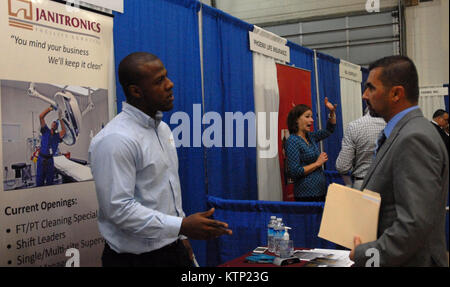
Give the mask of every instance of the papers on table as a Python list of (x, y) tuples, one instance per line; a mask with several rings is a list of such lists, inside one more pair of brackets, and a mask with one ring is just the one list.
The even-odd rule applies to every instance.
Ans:
[(301, 260), (305, 261), (309, 261), (313, 260), (317, 258), (326, 258), (331, 256), (334, 254), (329, 253), (329, 254), (321, 252), (315, 252), (312, 250), (297, 250), (294, 252), (294, 256), (299, 258)]
[(309, 261), (304, 267), (350, 267), (355, 263), (349, 259), (349, 255), (350, 251), (343, 250), (321, 249), (312, 249), (310, 250), (298, 250), (294, 252), (294, 256), (298, 257), (301, 261)]

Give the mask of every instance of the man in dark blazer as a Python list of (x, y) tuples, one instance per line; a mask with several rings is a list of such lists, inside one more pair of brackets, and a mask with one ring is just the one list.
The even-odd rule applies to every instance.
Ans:
[(445, 129), (448, 127), (449, 123), (449, 116), (448, 114), (445, 110), (441, 109), (437, 109), (433, 115), (433, 121), (431, 122), (439, 133), (446, 146), (448, 152), (450, 153), (449, 146), (449, 136), (446, 132)]
[(392, 56), (375, 61), (369, 68), (369, 75), (363, 97), (366, 101), (372, 115), (382, 117), (387, 123), (377, 144), (376, 156), (365, 178), (361, 189), (367, 189), (381, 194), (381, 201), (378, 226), (378, 237), (376, 241), (368, 242), (356, 234), (354, 240), (355, 246), (350, 255), (356, 266), (368, 266), (372, 263), (381, 266), (448, 266), (445, 230), (446, 208), (449, 179), (449, 162), (445, 146), (436, 130), (424, 116), (417, 105), (419, 96), (418, 77), (414, 63), (409, 58), (402, 56)]

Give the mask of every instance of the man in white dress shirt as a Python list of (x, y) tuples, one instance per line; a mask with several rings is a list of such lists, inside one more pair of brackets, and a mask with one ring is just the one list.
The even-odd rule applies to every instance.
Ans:
[(192, 266), (193, 253), (187, 238), (198, 239), (208, 239), (231, 233), (226, 223), (207, 218), (213, 214), (213, 209), (186, 217), (182, 209), (181, 190), (178, 172), (178, 158), (171, 131), (168, 125), (162, 121), (162, 112), (171, 110), (173, 106), (173, 83), (167, 76), (167, 71), (160, 59), (150, 53), (138, 52), (129, 55), (123, 59), (119, 66), (119, 80), (125, 93), (127, 102), (123, 106), (123, 110), (92, 140), (89, 151), (92, 171), (95, 183), (99, 206), (99, 215), (98, 219), (99, 229), (106, 241), (102, 259), (103, 266)]

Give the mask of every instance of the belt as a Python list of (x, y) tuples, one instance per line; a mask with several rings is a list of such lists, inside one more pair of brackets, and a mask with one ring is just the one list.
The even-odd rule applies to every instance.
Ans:
[(41, 153), (38, 155), (46, 159), (50, 159), (54, 156), (53, 155), (49, 155)]
[(351, 176), (351, 179), (354, 180), (364, 180), (364, 178), (362, 177)]
[(118, 253), (111, 248), (107, 242), (105, 242), (105, 248), (110, 252), (117, 254), (124, 254), (131, 255), (131, 256), (147, 254), (152, 253), (156, 251), (160, 251), (170, 249), (175, 248), (180, 244), (182, 244), (182, 240), (178, 239), (177, 240), (173, 242), (158, 249), (139, 254), (125, 253)]
[(160, 248), (160, 249), (164, 249), (176, 247), (178, 244), (182, 243), (180, 239), (177, 239), (177, 240), (167, 245)]

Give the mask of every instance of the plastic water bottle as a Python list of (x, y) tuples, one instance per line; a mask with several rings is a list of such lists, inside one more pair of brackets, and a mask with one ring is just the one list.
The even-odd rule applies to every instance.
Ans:
[(283, 237), (285, 230), (285, 226), (283, 222), (282, 223), (282, 218), (277, 218), (277, 222), (274, 228), (275, 233), (274, 238), (275, 252), (273, 252), (277, 255), (279, 255), (279, 242)]
[(276, 216), (271, 216), (270, 219), (268, 226), (267, 242), (268, 246), (269, 252), (274, 252), (274, 244), (273, 240), (274, 234), (274, 229), (276, 221)]

